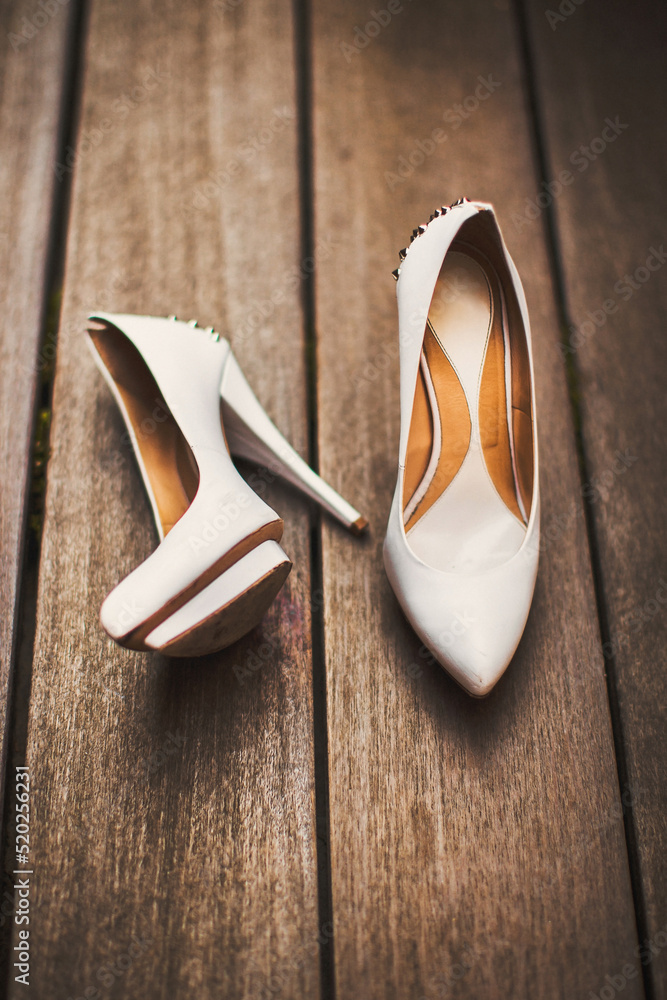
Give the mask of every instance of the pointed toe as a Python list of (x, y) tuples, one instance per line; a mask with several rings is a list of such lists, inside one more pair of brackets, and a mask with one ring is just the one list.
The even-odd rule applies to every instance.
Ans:
[(459, 575), (439, 571), (423, 563), (412, 554), (407, 546), (393, 543), (389, 532), (384, 554), (387, 575), (406, 615), (416, 633), (437, 660), (467, 692), (476, 697), (485, 697), (500, 679), (511, 662), (523, 633), (530, 609), (537, 573), (537, 546), (527, 545), (517, 557), (506, 564), (481, 574)]
[(496, 595), (488, 601), (479, 600), (474, 615), (468, 614), (468, 620), (462, 619), (461, 635), (454, 636), (451, 629), (446, 635), (445, 641), (440, 641), (433, 654), (467, 692), (476, 697), (486, 697), (503, 675), (514, 656), (524, 630), (530, 607), (533, 587), (523, 599), (513, 601), (511, 609), (502, 598), (502, 591), (498, 588)]

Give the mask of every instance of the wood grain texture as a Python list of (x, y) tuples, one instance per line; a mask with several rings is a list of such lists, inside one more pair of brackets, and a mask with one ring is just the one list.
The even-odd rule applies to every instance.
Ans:
[[(315, 215), (319, 231), (336, 233), (341, 245), (316, 274), (321, 467), (372, 514), (373, 534), (362, 555), (351, 561), (338, 536), (324, 528), (324, 559), (332, 872), (337, 1000), (415, 1000), (439, 997), (587, 1000), (637, 942), (617, 775), (567, 386), (558, 347), (559, 330), (542, 223), (514, 232), (511, 217), (537, 188), (513, 16), (506, 3), (404, 3), (384, 26), (374, 25), (365, 3), (313, 5)], [(523, 642), (505, 678), (486, 701), (474, 702), (423, 657), (418, 641), (405, 622), (383, 572), (381, 546), (395, 480), (398, 433), (398, 362), (395, 294), (390, 272), (411, 231), (438, 206), (465, 195), (495, 202), (507, 240), (524, 280), (534, 328), (544, 544), (535, 599)], [(623, 996), (642, 997), (641, 977), (628, 981)]]
[(575, 177), (555, 201), (570, 326), (566, 340), (579, 375), (583, 438), (609, 635), (605, 652), (616, 678), (620, 723), (629, 783), (635, 787), (633, 817), (649, 941), (662, 940), (648, 967), (656, 998), (667, 998), (667, 740), (665, 727), (667, 616), (667, 576), (665, 558), (665, 517), (667, 412), (665, 389), (667, 370), (667, 300), (665, 166), (667, 151), (664, 123), (666, 12), (663, 5), (645, 2), (631, 6), (591, 0), (564, 21), (550, 26), (539, 3), (529, 5), (539, 96), (551, 177), (568, 168)]
[[(302, 452), (306, 442), (303, 324), (300, 306), (300, 260), (293, 32), (290, 3), (184, 5), (170, 0), (136, 4), (94, 0), (90, 12), (57, 370), (28, 747), (33, 783), (33, 954), (30, 995), (37, 997), (214, 998), (319, 997), (318, 923), (314, 809), (308, 510), (304, 502), (261, 477), (252, 480), (286, 520), (284, 544), (296, 567), (262, 626), (228, 651), (196, 661), (176, 661), (123, 651), (106, 638), (97, 621), (105, 594), (155, 547), (156, 537), (131, 453), (121, 445), (123, 429), (114, 404), (84, 345), (86, 315), (96, 309), (196, 318), (229, 336), (250, 381), (280, 427)], [(10, 996), (26, 996), (26, 988), (13, 982)]]
[(54, 170), (65, 69), (65, 50), (71, 14), (65, 8), (30, 38), (22, 35), (23, 20), (34, 12), (34, 4), (22, 2), (0, 4), (0, 134), (3, 140), (0, 161), (0, 422), (0, 688), (0, 797), (4, 786), (6, 751), (6, 710), (14, 645), (18, 594), (30, 476), (29, 468), (36, 390), (46, 358), (40, 351), (41, 328), (47, 295), (46, 276), (48, 245), (56, 182)]

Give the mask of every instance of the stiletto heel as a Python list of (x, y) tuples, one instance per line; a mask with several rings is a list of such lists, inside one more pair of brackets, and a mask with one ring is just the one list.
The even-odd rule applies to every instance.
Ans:
[(223, 406), (223, 420), (227, 441), (232, 454), (260, 464), (279, 475), (318, 503), (347, 527), (355, 535), (361, 534), (368, 524), (367, 520), (350, 504), (308, 466), (287, 441), (270, 419), (252, 391), (234, 355), (230, 349), (225, 366), (220, 389)]

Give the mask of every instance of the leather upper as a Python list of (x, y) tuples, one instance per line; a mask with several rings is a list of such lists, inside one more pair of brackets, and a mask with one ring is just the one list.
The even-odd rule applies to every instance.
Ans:
[[(463, 202), (433, 220), (411, 245), (400, 268), (397, 287), (399, 317), (401, 422), (398, 476), (384, 547), (384, 558), (387, 575), (409, 621), (426, 646), (468, 692), (480, 696), (488, 693), (511, 661), (525, 626), (536, 580), (539, 551), (539, 522), (540, 510), (531, 336), (526, 300), (519, 276), (502, 240), (491, 205), (479, 202)], [(412, 409), (427, 317), (444, 258), (463, 224), (480, 211), (491, 214), (520, 309), (527, 343), (533, 404), (533, 446), (534, 482), (531, 509), (522, 544), (515, 554), (499, 564), (479, 572), (448, 572), (421, 560), (412, 549), (403, 524), (403, 480)], [(484, 543), (483, 532), (476, 533), (468, 528), (465, 543), (471, 551)]]

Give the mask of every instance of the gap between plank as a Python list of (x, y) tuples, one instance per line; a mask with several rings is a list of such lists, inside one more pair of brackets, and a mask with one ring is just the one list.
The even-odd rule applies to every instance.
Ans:
[[(335, 1000), (335, 982), (332, 892), (331, 888), (329, 776), (326, 665), (323, 605), (322, 532), (320, 510), (313, 508), (310, 531), (313, 724), (318, 899), (318, 938), (320, 942), (320, 1000)], [(296, 95), (298, 122), (298, 152), (301, 258), (314, 260), (313, 177), (311, 20), (309, 0), (293, 0)], [(302, 283), (302, 299), (305, 329), (307, 397), (308, 447), (310, 465), (319, 472), (317, 389), (318, 380), (315, 289), (315, 270), (313, 266)]]
[[(599, 543), (592, 506), (584, 500), (582, 496), (600, 634), (601, 647), (612, 650), (605, 673), (620, 793), (630, 786), (630, 780), (618, 694), (617, 667), (611, 639), (609, 617), (605, 596)], [(539, 96), (525, 0), (514, 0), (515, 17), (528, 105), (529, 122), (539, 182), (547, 184), (550, 178), (548, 148), (541, 122)], [(552, 202), (544, 211), (548, 256), (552, 271), (561, 337), (565, 345), (571, 322), (556, 213)], [(639, 942), (646, 940), (649, 934), (632, 800), (622, 812), (638, 938)], [(576, 450), (582, 487), (591, 477), (582, 434), (583, 416), (580, 404), (580, 374), (573, 354), (566, 352), (564, 356), (575, 435)], [(657, 1000), (650, 966), (642, 965), (643, 982), (646, 1000)]]
[[(43, 357), (47, 342), (56, 348), (52, 364), (41, 369), (32, 417), (31, 475), (24, 518), (21, 572), (19, 581), (13, 663), (10, 668), (7, 714), (7, 749), (2, 834), (2, 897), (0, 904), (8, 903), (14, 881), (14, 822), (15, 789), (12, 777), (16, 767), (25, 765), (37, 608), (43, 510), (39, 495), (34, 488), (36, 441), (40, 438), (39, 448), (43, 456), (43, 497), (48, 479), (49, 433), (50, 421), (41, 420), (42, 414), (51, 413), (58, 332), (73, 171), (53, 183), (44, 281), (45, 297), (42, 304), (38, 357)], [(75, 149), (80, 110), (83, 51), (88, 19), (87, 0), (74, 0), (69, 12), (64, 63), (65, 71), (60, 104), (54, 172), (57, 164), (65, 164), (68, 146)], [(7, 914), (2, 910), (4, 920), (0, 926), (0, 980), (9, 989), (12, 974), (11, 953), (13, 913)]]

